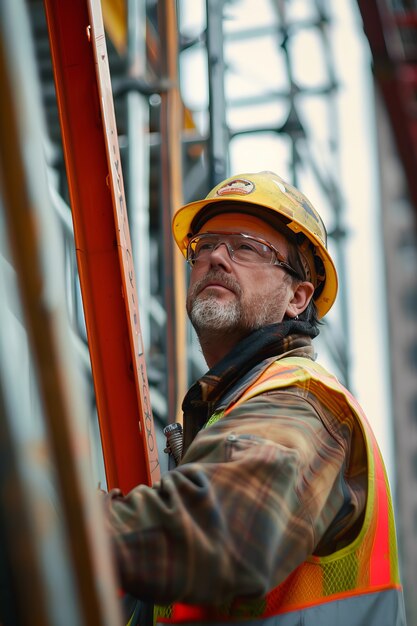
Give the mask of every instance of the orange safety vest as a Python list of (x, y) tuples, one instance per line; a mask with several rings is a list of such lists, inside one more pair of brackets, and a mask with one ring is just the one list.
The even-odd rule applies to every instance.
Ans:
[(235, 403), (227, 408), (224, 415), (250, 398), (264, 392), (292, 386), (309, 386), (318, 399), (328, 406), (348, 403), (361, 428), (366, 443), (368, 468), (368, 495), (363, 525), (358, 535), (350, 544), (328, 556), (310, 556), (281, 583), (263, 598), (255, 600), (238, 599), (225, 610), (209, 606), (197, 606), (176, 603), (168, 607), (158, 607), (155, 615), (156, 623), (219, 624), (236, 621), (251, 620), (250, 624), (266, 624), (270, 626), (382, 626), (405, 626), (403, 597), (399, 574), (395, 526), (390, 490), (381, 454), (371, 428), (360, 406), (351, 394), (331, 375), (317, 363), (301, 357), (288, 357), (276, 361), (265, 370)]

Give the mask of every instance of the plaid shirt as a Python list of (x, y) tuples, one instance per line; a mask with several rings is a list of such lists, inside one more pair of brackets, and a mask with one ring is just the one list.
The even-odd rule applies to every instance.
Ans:
[[(111, 537), (123, 588), (134, 596), (162, 604), (178, 601), (196, 604), (224, 605), (241, 596), (260, 597), (281, 582), (311, 554), (327, 555), (351, 541), (362, 520), (366, 496), (366, 454), (359, 426), (354, 419), (344, 419), (325, 408), (308, 388), (290, 387), (262, 394), (247, 401), (207, 428), (200, 429), (213, 410), (221, 410), (246, 388), (270, 361), (287, 355), (313, 357), (310, 337), (300, 335), (279, 335), (272, 326), (267, 336), (255, 337), (256, 342), (238, 346), (214, 373), (210, 372), (191, 388), (184, 403), (186, 451), (179, 467), (165, 474), (153, 488), (141, 485), (124, 497), (116, 490), (103, 496), (106, 525)], [(256, 358), (255, 346), (260, 341), (267, 351), (259, 350), (266, 359)]]

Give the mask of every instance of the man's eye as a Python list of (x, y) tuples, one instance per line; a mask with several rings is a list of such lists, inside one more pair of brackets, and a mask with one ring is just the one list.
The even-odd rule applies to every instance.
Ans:
[(254, 246), (251, 245), (247, 243), (242, 243), (238, 245), (237, 250), (254, 252), (256, 253), (257, 251)]
[(199, 253), (212, 250), (213, 248), (213, 243), (212, 243), (204, 242), (206, 243), (201, 243), (197, 245), (196, 249), (196, 253)]

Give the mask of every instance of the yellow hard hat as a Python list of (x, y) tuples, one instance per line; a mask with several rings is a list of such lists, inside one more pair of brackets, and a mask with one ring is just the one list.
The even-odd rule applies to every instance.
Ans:
[(228, 178), (212, 189), (205, 199), (189, 203), (178, 209), (174, 216), (172, 225), (174, 238), (183, 255), (186, 257), (189, 239), (197, 233), (202, 224), (201, 219), (207, 211), (207, 219), (211, 216), (216, 204), (228, 202), (227, 212), (231, 212), (230, 203), (247, 204), (250, 212), (261, 218), (267, 218), (262, 207), (279, 215), (286, 228), (296, 234), (303, 233), (312, 244), (316, 267), (314, 274), (318, 277), (315, 292), (313, 297), (320, 319), (329, 311), (335, 300), (338, 286), (337, 273), (332, 259), (327, 249), (327, 234), (323, 221), (306, 196), (273, 172), (264, 172), (241, 174)]

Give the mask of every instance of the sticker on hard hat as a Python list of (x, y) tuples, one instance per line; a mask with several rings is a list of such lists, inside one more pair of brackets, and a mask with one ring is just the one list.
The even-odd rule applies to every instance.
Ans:
[(245, 195), (249, 194), (254, 191), (255, 187), (254, 183), (245, 179), (234, 179), (218, 189), (216, 192), (216, 196), (235, 195)]

